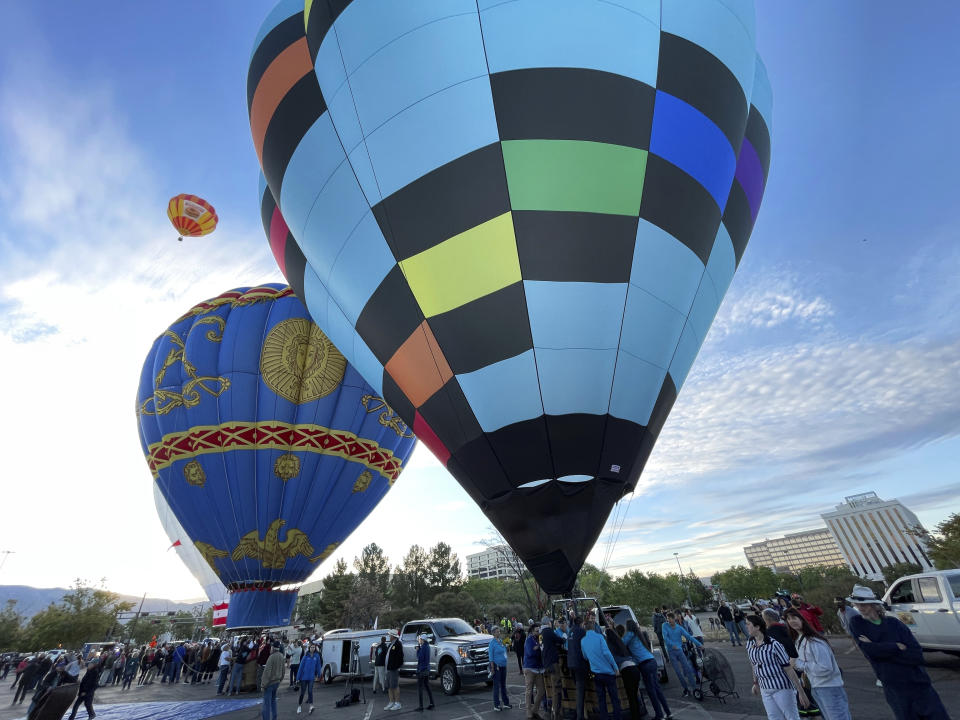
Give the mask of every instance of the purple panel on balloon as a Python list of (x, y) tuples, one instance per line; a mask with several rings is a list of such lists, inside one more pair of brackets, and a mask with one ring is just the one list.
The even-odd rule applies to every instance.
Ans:
[(764, 190), (765, 182), (762, 163), (755, 149), (748, 139), (744, 138), (737, 162), (735, 176), (743, 188), (750, 207), (751, 219), (755, 222), (760, 206)]

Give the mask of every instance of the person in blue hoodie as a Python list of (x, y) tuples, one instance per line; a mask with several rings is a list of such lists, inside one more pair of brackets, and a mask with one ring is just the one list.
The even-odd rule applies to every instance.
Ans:
[(561, 678), (559, 662), (559, 649), (561, 642), (554, 630), (552, 617), (544, 616), (541, 621), (541, 644), (544, 673), (543, 677), (546, 696), (550, 704), (550, 711), (552, 720), (560, 720), (562, 713), (561, 705), (562, 693)]
[(432, 691), (429, 684), (430, 664), (430, 644), (426, 635), (422, 634), (418, 637), (417, 660), (417, 677), (419, 706), (417, 710), (422, 712), (424, 710), (423, 701), (423, 691), (426, 690), (429, 700), (428, 710), (433, 710), (435, 707)]
[(683, 652), (682, 643), (684, 638), (696, 646), (702, 647), (701, 643), (697, 640), (681, 625), (677, 621), (675, 613), (670, 612), (666, 615), (667, 621), (662, 627), (663, 642), (672, 665), (683, 687), (683, 697), (689, 696), (693, 687), (696, 686), (696, 677), (693, 669)]
[(300, 685), (300, 690), (298, 703), (297, 714), (302, 713), (302, 706), (305, 693), (307, 694), (309, 706), (309, 713), (314, 712), (313, 699), (313, 691), (314, 683), (321, 673), (321, 658), (316, 644), (311, 642), (308, 653), (301, 660), (297, 672), (297, 681)]
[(539, 628), (535, 625), (531, 625), (525, 641), (523, 663), (525, 682), (526, 717), (529, 719), (544, 720), (538, 711), (544, 694), (542, 651), (540, 641)]
[(581, 643), (584, 633), (581, 620), (576, 614), (574, 609), (569, 609), (570, 629), (567, 641), (567, 665), (575, 680), (576, 690), (576, 720), (585, 720), (584, 706), (585, 700), (585, 693), (588, 669), (586, 661), (582, 656)]
[(884, 605), (868, 586), (855, 585), (851, 595), (847, 599), (861, 615), (849, 618), (849, 631), (872, 666), (883, 687), (884, 695), (897, 720), (949, 720), (948, 714), (927, 673), (922, 666), (924, 662), (922, 650), (909, 628), (898, 619), (884, 614)]
[(664, 694), (660, 686), (658, 668), (656, 660), (652, 653), (643, 641), (640, 630), (636, 622), (631, 619), (626, 621), (626, 630), (623, 641), (634, 660), (637, 664), (642, 676), (644, 685), (646, 689), (655, 713), (654, 720), (661, 720), (672, 717)]
[(501, 638), (501, 630), (500, 626), (495, 626), (492, 631), (493, 636), (488, 645), (488, 652), (490, 671), (493, 681), (493, 701), (495, 711), (501, 711), (501, 704), (508, 709), (512, 709), (507, 692), (506, 686), (507, 664), (507, 650)]
[(598, 710), (600, 717), (606, 720), (611, 720), (607, 707), (606, 695), (610, 695), (614, 720), (619, 720), (622, 714), (616, 681), (616, 677), (619, 673), (619, 668), (608, 646), (605, 638), (592, 619), (588, 619), (584, 624), (584, 635), (580, 643), (581, 652), (593, 673), (598, 701)]

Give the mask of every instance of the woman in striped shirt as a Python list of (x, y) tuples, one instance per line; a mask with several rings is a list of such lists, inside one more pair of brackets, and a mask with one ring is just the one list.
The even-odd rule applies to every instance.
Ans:
[(799, 713), (797, 707), (797, 696), (802, 707), (807, 708), (809, 702), (797, 675), (790, 663), (790, 659), (783, 645), (768, 635), (765, 625), (759, 615), (751, 614), (746, 617), (746, 627), (749, 637), (745, 648), (752, 666), (754, 678), (752, 693), (760, 695), (769, 720), (799, 720)]

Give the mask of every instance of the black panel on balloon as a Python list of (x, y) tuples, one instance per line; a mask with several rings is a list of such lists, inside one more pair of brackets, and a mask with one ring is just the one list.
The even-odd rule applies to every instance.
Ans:
[(381, 363), (385, 365), (397, 350), (423, 321), (423, 315), (399, 267), (395, 265), (370, 297), (357, 319), (356, 330), (366, 341), (370, 349)]
[(264, 38), (255, 50), (249, 65), (247, 83), (247, 92), (248, 112), (251, 107), (256, 89), (270, 64), (288, 47), (304, 37), (304, 31), (303, 12), (291, 16), (274, 27)]
[(315, 75), (308, 73), (291, 88), (279, 103), (270, 121), (265, 135), (262, 153), (262, 165), (264, 174), (275, 197), (281, 197), (282, 181), (288, 164), (294, 152), (305, 134), (327, 108)]
[(404, 421), (409, 427), (413, 427), (416, 410), (414, 406), (397, 384), (391, 375), (387, 372), (382, 373), (383, 382), (382, 386), (383, 390), (383, 398), (387, 403)]
[(546, 422), (556, 477), (562, 477), (572, 475), (586, 475), (592, 477), (597, 475), (599, 458), (601, 453), (606, 415), (582, 414), (570, 414), (568, 415), (546, 415)]
[(753, 228), (753, 221), (747, 197), (740, 183), (735, 180), (732, 185), (723, 216), (723, 223), (731, 238), (735, 254), (737, 264), (739, 264), (748, 242)]
[(674, 381), (668, 373), (664, 381), (647, 425), (647, 428), (657, 437), (662, 429), (677, 398), (677, 390)]
[(668, 232), (692, 250), (706, 266), (720, 222), (721, 213), (710, 193), (696, 180), (674, 165), (650, 152), (648, 156), (640, 212), (640, 216)]
[(483, 432), (456, 379), (452, 378), (419, 407), (419, 412), (447, 449), (453, 452), (467, 443), (480, 437)]
[(284, 247), (284, 263), (285, 277), (288, 284), (292, 287), (298, 298), (305, 303), (304, 277), (305, 273), (306, 261), (305, 256), (292, 235), (288, 232)]
[(649, 149), (655, 94), (654, 88), (640, 81), (617, 74), (582, 68), (534, 68), (495, 73), (490, 76), (499, 132), (502, 140), (527, 139), (555, 139), (592, 141), (644, 149)]
[(431, 317), (428, 323), (450, 367), (455, 374), (468, 373), (530, 350), (533, 346), (526, 302), (522, 282), (517, 282), (445, 313)]
[(504, 469), (511, 484), (517, 486), (536, 481), (555, 477), (554, 467), (551, 461), (551, 451), (544, 417), (538, 417), (533, 419), (511, 424), (486, 435), (488, 441)]
[[(341, 13), (345, 10), (352, 0), (313, 0), (311, 4), (306, 31), (309, 39), (311, 60), (315, 65), (317, 54), (325, 36)], [(301, 20), (301, 32), (303, 32), (303, 25)]]
[[(577, 573), (600, 533), (614, 503), (622, 497), (623, 484), (600, 480), (581, 483), (551, 482), (533, 489), (521, 489), (487, 503), (483, 509), (485, 513), (498, 528), (506, 540), (529, 568), (545, 591), (555, 594), (566, 594), (573, 588)], [(536, 522), (530, 522), (529, 507), (537, 507), (538, 518)]]
[(690, 104), (705, 115), (718, 126), (728, 139), (735, 152), (739, 151), (747, 118), (747, 101), (740, 83), (726, 65), (705, 49), (685, 39), (669, 33), (661, 32), (657, 84), (657, 88)]
[(506, 476), (504, 469), (494, 452), (486, 436), (482, 436), (459, 448), (447, 462), (447, 469), (463, 484), (469, 483), (474, 486), (479, 497), (478, 502), (484, 511), (489, 500), (512, 494), (513, 486)]
[(769, 130), (762, 116), (754, 106), (751, 107), (746, 128), (745, 137), (754, 147), (761, 162), (764, 172), (764, 177), (767, 177), (769, 170), (771, 148), (770, 147), (770, 137)]
[(273, 219), (273, 215), (276, 208), (276, 202), (270, 189), (266, 188), (261, 198), (261, 220), (268, 242), (271, 235), (271, 228)]
[(502, 153), (499, 143), (494, 143), (463, 156), (424, 175), (373, 206), (374, 215), (397, 260), (404, 260), (480, 224), (509, 211), (510, 205)]
[(638, 463), (642, 466), (646, 459), (642, 451), (643, 439), (647, 431), (645, 427), (624, 419), (608, 416), (603, 435), (603, 448), (599, 463), (598, 477), (621, 482), (629, 485), (635, 476), (634, 470)]
[(609, 214), (578, 212), (540, 211), (516, 211), (512, 214), (521, 269), (524, 280), (573, 282), (625, 283), (629, 281), (636, 240), (638, 217)]

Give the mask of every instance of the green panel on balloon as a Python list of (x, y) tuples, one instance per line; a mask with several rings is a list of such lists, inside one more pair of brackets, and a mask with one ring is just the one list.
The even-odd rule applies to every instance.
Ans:
[(635, 216), (639, 215), (648, 151), (624, 146), (585, 141), (557, 140), (513, 140), (502, 142), (511, 205), (514, 210), (542, 210), (588, 212)]

